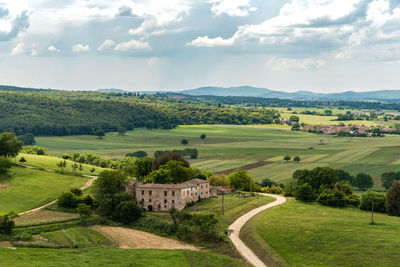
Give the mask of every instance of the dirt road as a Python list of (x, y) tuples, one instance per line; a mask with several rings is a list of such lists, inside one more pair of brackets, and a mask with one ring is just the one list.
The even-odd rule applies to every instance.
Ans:
[(234, 245), (240, 253), (248, 262), (257, 267), (267, 267), (242, 241), (239, 236), (239, 234), (241, 229), (247, 221), (260, 212), (272, 207), (280, 205), (286, 202), (286, 198), (278, 195), (266, 194), (261, 194), (272, 197), (276, 199), (275, 201), (265, 205), (252, 210), (239, 218), (233, 223), (228, 228), (233, 231), (229, 236)]

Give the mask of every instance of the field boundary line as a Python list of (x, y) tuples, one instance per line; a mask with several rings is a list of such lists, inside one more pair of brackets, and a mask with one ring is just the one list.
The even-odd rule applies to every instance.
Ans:
[(247, 213), (243, 215), (230, 225), (228, 229), (232, 231), (229, 237), (233, 244), (242, 256), (250, 263), (254, 266), (259, 267), (267, 267), (256, 255), (250, 248), (245, 245), (243, 241), (239, 238), (241, 228), (254, 216), (259, 213), (272, 207), (281, 205), (286, 202), (286, 198), (282, 196), (270, 194), (261, 193), (259, 194), (275, 198), (276, 200), (270, 203), (260, 207), (254, 209)]

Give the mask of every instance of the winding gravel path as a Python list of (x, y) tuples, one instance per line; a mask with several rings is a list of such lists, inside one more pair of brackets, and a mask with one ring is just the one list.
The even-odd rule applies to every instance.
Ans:
[(240, 253), (248, 262), (257, 267), (267, 267), (242, 241), (239, 236), (241, 229), (247, 221), (260, 212), (272, 207), (280, 205), (286, 202), (286, 198), (282, 196), (269, 194), (261, 194), (263, 195), (272, 197), (276, 199), (275, 201), (265, 205), (252, 210), (239, 218), (235, 222), (230, 225), (228, 229), (232, 231), (229, 237), (237, 249)]

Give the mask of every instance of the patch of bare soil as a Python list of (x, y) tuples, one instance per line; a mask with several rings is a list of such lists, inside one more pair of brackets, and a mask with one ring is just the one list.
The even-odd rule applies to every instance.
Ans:
[(234, 168), (226, 170), (217, 173), (220, 174), (228, 174), (232, 172), (234, 172), (239, 169), (240, 170), (248, 170), (260, 167), (273, 163), (273, 162), (264, 161), (260, 161), (255, 163), (242, 166), (238, 168)]
[(8, 185), (0, 185), (0, 190), (3, 189), (7, 189), (8, 187)]
[(199, 250), (197, 247), (175, 240), (162, 237), (149, 233), (132, 229), (120, 227), (103, 226), (97, 225), (92, 227), (90, 227), (106, 237), (117, 245), (118, 247), (126, 249), (178, 249)]

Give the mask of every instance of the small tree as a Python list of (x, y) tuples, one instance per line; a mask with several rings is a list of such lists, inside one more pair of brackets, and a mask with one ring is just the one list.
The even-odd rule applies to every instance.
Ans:
[(200, 137), (202, 140), (206, 139), (206, 134), (201, 134)]
[(71, 165), (71, 167), (73, 171), (74, 174), (76, 174), (76, 169), (77, 171), (78, 167), (77, 163), (75, 163)]
[(362, 173), (358, 173), (354, 180), (354, 185), (358, 187), (360, 190), (364, 191), (373, 187), (373, 181), (371, 176), (367, 174)]
[(119, 127), (118, 130), (119, 135), (124, 136), (127, 130), (125, 130), (127, 129), (123, 127)]
[(98, 139), (104, 139), (102, 138), (106, 135), (105, 134), (104, 130), (101, 129), (97, 131), (96, 134), (98, 137)]
[(56, 163), (56, 166), (60, 168), (62, 173), (64, 172), (64, 168), (67, 166), (67, 162), (64, 160), (59, 161), (61, 162)]
[(291, 157), (288, 155), (286, 155), (286, 157), (285, 155), (283, 159), (287, 162), (291, 160)]
[(400, 216), (400, 181), (394, 181), (392, 185), (387, 192), (385, 205), (387, 214), (389, 215), (396, 216)]
[(301, 159), (299, 156), (295, 156), (293, 159), (294, 161), (298, 163), (299, 161), (300, 163)]
[(78, 204), (77, 210), (80, 216), (82, 224), (86, 224), (87, 223), (87, 219), (92, 215), (92, 211), (91, 206), (87, 205), (83, 203), (79, 203), (81, 204)]
[(83, 166), (81, 162), (79, 165), (79, 170), (81, 174), (83, 170)]
[(93, 167), (89, 170), (91, 174), (92, 174), (97, 170)]
[(19, 162), (25, 163), (26, 161), (27, 160), (23, 157), (22, 156), (19, 160)]
[(70, 208), (76, 208), (78, 203), (78, 199), (76, 195), (70, 191), (66, 191), (62, 193), (61, 193), (59, 197), (58, 196), (58, 201), (57, 203), (59, 207)]
[(365, 210), (370, 210), (371, 212), (371, 224), (374, 224), (374, 212), (384, 212), (385, 210), (384, 203), (385, 205), (385, 196), (382, 194), (377, 193), (372, 191), (373, 190), (368, 190), (366, 193), (361, 196), (361, 202), (360, 209)]
[(12, 233), (12, 231), (15, 226), (14, 218), (18, 217), (18, 215), (17, 214), (12, 212), (13, 213), (9, 213), (2, 216), (0, 216), (0, 234), (7, 235), (11, 235)]
[(182, 139), (181, 142), (182, 145), (186, 145), (190, 143), (189, 142), (187, 139)]
[(313, 201), (316, 199), (316, 196), (312, 187), (307, 183), (303, 183), (303, 184), (298, 185), (296, 189), (296, 199), (304, 202)]
[(296, 123), (292, 125), (291, 130), (294, 131), (299, 131), (300, 129), (300, 124), (298, 123)]

